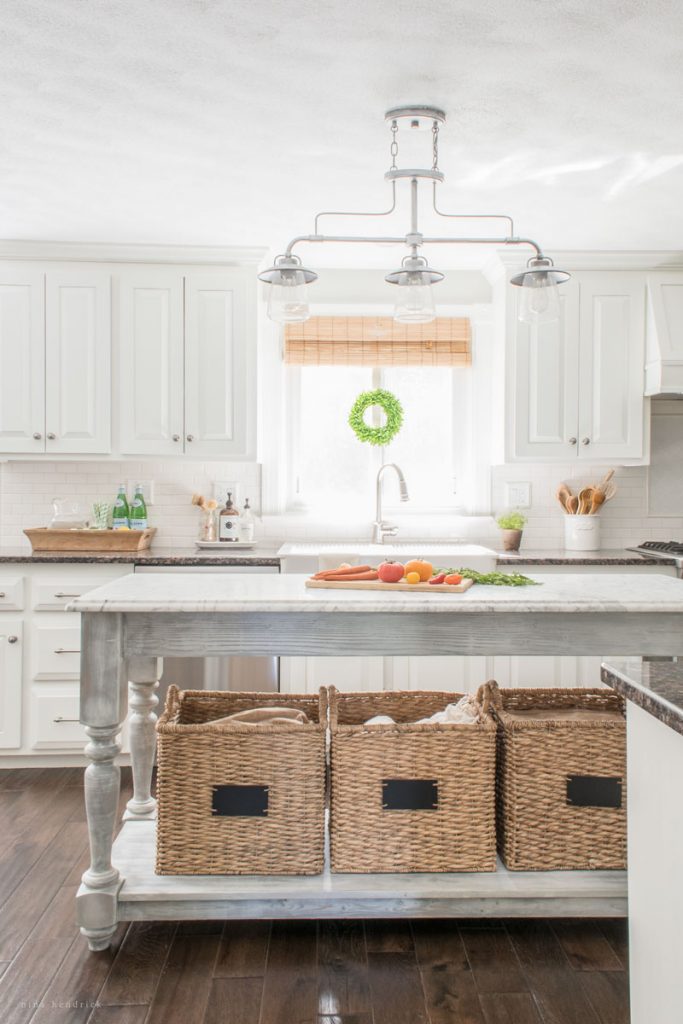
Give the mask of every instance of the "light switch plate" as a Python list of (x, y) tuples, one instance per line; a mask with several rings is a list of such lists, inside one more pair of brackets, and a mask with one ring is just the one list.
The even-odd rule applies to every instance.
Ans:
[(228, 491), (231, 492), (233, 504), (239, 507), (241, 499), (241, 484), (237, 481), (227, 481), (217, 480), (212, 482), (213, 492), (213, 496), (219, 503), (221, 507), (225, 506)]
[(512, 508), (529, 508), (531, 504), (531, 484), (528, 482), (521, 482), (515, 481), (506, 483), (507, 505)]
[(146, 505), (150, 506), (154, 504), (154, 481), (136, 478), (134, 479), (128, 479), (126, 484), (128, 497), (132, 500), (134, 496), (136, 485), (141, 484)]

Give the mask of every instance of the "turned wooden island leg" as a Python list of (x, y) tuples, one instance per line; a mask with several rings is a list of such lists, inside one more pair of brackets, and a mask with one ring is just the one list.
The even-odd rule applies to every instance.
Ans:
[(163, 664), (162, 660), (152, 657), (133, 656), (127, 660), (127, 673), (129, 682), (130, 734), (131, 759), (134, 791), (133, 796), (128, 802), (124, 820), (145, 820), (156, 817), (156, 801), (151, 794), (151, 785), (156, 745), (156, 734), (155, 727), (157, 720), (155, 709), (158, 704), (157, 692)]
[(120, 770), (115, 760), (120, 748), (118, 737), (126, 706), (126, 676), (122, 650), (122, 622), (119, 614), (84, 614), (82, 620), (81, 695), (81, 720), (90, 739), (84, 751), (90, 762), (85, 772), (85, 800), (90, 848), (90, 865), (83, 875), (77, 898), (77, 920), (91, 950), (107, 949), (117, 925), (117, 896), (122, 880), (110, 859), (120, 790)]

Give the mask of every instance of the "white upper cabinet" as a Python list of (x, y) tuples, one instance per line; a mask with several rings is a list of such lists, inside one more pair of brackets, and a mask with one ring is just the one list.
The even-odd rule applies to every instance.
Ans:
[(683, 272), (678, 271), (648, 273), (648, 301), (646, 343), (646, 394), (650, 395), (674, 393), (683, 394)]
[[(578, 349), (579, 317), (579, 286), (573, 279), (561, 289), (562, 318), (556, 323), (532, 325), (516, 321), (516, 338), (512, 354), (514, 370), (514, 452), (517, 458), (533, 458), (540, 461), (574, 457), (577, 441), (577, 413), (579, 378)], [(514, 288), (514, 298), (519, 290)]]
[(580, 457), (604, 462), (625, 458), (641, 458), (643, 454), (644, 409), (645, 282), (642, 273), (597, 273), (581, 275), (580, 286), (579, 414), (578, 419), (579, 443), (578, 452)]
[(45, 447), (45, 276), (42, 272), (26, 268), (16, 269), (2, 265), (0, 269), (0, 453), (41, 453)]
[(125, 454), (179, 454), (183, 449), (184, 414), (183, 407), (183, 274), (178, 269), (171, 269), (123, 271), (120, 278), (119, 307), (119, 436), (121, 452)]
[(119, 422), (120, 446), (122, 454), (184, 454), (212, 458), (254, 458), (255, 438), (255, 349), (252, 307), (255, 302), (255, 280), (252, 270), (237, 268), (185, 273), (177, 268), (122, 272), (120, 281), (119, 380)]
[(248, 281), (244, 272), (231, 270), (220, 273), (187, 275), (185, 282), (185, 450), (205, 457), (226, 458), (248, 454), (252, 446), (251, 439), (250, 406), (248, 381), (252, 379), (254, 346), (248, 330)]
[(594, 462), (643, 460), (645, 411), (644, 384), (645, 276), (641, 272), (601, 272), (577, 273), (561, 288), (562, 316), (559, 323), (531, 327), (514, 320), (517, 311), (513, 307), (508, 323), (512, 330), (509, 437), (512, 443), (508, 456), (511, 460), (564, 461), (574, 458)]
[(45, 412), (46, 452), (51, 453), (78, 454), (104, 454), (111, 450), (111, 379), (110, 364), (111, 342), (111, 302), (110, 275), (105, 272), (48, 272), (46, 291), (46, 395)]

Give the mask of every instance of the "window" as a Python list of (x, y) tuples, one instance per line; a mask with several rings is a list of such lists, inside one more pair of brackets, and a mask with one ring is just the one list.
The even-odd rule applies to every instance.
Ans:
[[(454, 510), (466, 504), (467, 471), (469, 439), (460, 410), (459, 395), (466, 391), (467, 367), (404, 367), (322, 366), (287, 366), (289, 398), (290, 507), (368, 513), (374, 502), (374, 480), (382, 462), (397, 462), (406, 476), (411, 502), (401, 510)], [(389, 446), (380, 449), (358, 441), (347, 422), (350, 409), (361, 391), (382, 387), (396, 394), (405, 409), (402, 429)], [(398, 488), (392, 475), (385, 481), (386, 507), (398, 504)], [(383, 413), (378, 408), (367, 412), (379, 426), (383, 421)]]

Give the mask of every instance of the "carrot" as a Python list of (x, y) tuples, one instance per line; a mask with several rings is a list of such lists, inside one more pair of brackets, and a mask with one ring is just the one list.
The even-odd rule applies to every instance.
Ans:
[(331, 576), (345, 576), (349, 574), (353, 574), (371, 571), (371, 566), (367, 565), (360, 566), (351, 566), (344, 568), (340, 568), (322, 571), (314, 575), (312, 579), (316, 580), (329, 578)]
[(376, 580), (380, 577), (376, 570), (369, 570), (369, 571), (354, 573), (348, 573), (341, 575), (333, 575), (325, 577), (325, 581), (336, 581), (343, 582), (360, 581), (364, 580), (367, 581)]

